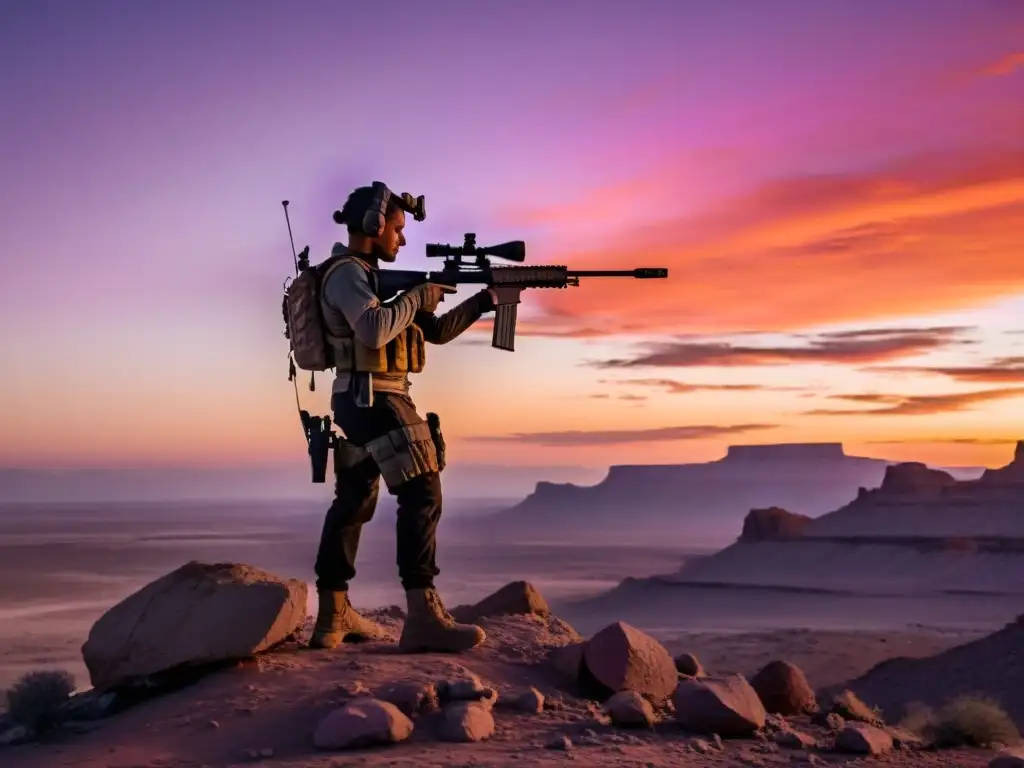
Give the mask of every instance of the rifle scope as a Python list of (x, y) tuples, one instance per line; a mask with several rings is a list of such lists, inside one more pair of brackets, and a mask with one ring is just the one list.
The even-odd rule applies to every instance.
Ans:
[(432, 243), (426, 245), (426, 257), (458, 257), (469, 256), (479, 258), (490, 256), (513, 262), (525, 262), (525, 241), (511, 241), (495, 245), (482, 247), (476, 246), (476, 233), (465, 233), (463, 246), (455, 246), (450, 244)]

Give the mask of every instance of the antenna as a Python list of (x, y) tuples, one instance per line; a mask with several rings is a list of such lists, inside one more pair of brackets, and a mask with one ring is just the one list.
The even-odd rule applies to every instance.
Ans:
[(297, 255), (293, 238), (288, 209), (289, 201), (285, 199), (282, 203), (288, 229), (291, 246), (293, 253), (293, 261), (296, 274), (297, 276), (299, 273)]

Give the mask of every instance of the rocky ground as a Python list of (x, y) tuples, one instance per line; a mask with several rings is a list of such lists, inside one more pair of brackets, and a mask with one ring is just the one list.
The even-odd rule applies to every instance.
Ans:
[[(115, 704), (140, 689), (137, 675), (130, 689), (112, 685), (72, 698), (64, 724), (52, 733), (36, 737), (8, 726), (4, 739), (23, 742), (0, 747), (3, 768), (217, 766), (400, 766), (433, 767), (579, 764), (589, 766), (713, 766), (864, 765), (977, 767), (995, 765), (993, 749), (937, 750), (913, 735), (880, 722), (877, 713), (848, 699), (818, 701), (799, 669), (783, 662), (771, 664), (750, 679), (703, 669), (696, 658), (680, 654), (674, 660), (656, 640), (626, 624), (614, 623), (585, 640), (548, 611), (543, 600), (525, 583), (516, 583), (486, 605), (488, 615), (477, 618), (489, 636), (483, 646), (463, 654), (400, 655), (393, 643), (348, 644), (330, 652), (304, 649), (309, 622), (272, 647), (233, 661), (176, 690), (166, 690), (168, 677), (150, 676), (154, 696), (117, 712)], [(146, 635), (144, 623), (167, 628), (158, 602), (148, 599), (145, 617), (136, 616), (126, 635), (125, 659), (141, 665), (138, 638)], [(402, 611), (392, 608), (375, 615), (398, 638)], [(157, 652), (149, 640), (149, 662), (174, 649)], [(291, 610), (291, 599), (282, 601), (282, 616)]]

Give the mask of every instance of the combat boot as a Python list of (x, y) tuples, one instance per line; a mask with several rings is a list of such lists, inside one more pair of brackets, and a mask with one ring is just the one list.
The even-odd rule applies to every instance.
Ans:
[(471, 649), (483, 643), (486, 636), (484, 630), (477, 625), (456, 623), (445, 609), (435, 589), (415, 589), (406, 591), (408, 610), (398, 646), (400, 651), (406, 653), (431, 652), (457, 652)]
[(318, 596), (318, 616), (309, 644), (309, 648), (324, 649), (331, 649), (343, 642), (373, 641), (389, 639), (389, 634), (384, 627), (362, 616), (354, 609), (349, 601), (347, 591), (319, 591)]

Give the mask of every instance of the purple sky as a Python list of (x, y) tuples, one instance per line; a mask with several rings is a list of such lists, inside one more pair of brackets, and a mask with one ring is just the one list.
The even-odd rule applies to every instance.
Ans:
[[(482, 243), (524, 238), (533, 263), (580, 257), (609, 241), (629, 245), (634, 231), (679, 214), (716, 216), (765, 185), (813, 174), (865, 174), (911, 162), (920, 189), (1001, 165), (984, 159), (1021, 148), (1024, 83), (1012, 57), (1024, 51), (1024, 3), (1003, 0), (704, 2), (359, 3), (180, 0), (173, 2), (7, 0), (0, 10), (0, 134), (4, 155), (0, 208), (3, 419), (0, 465), (109, 465), (189, 461), (240, 464), (290, 460), (303, 450), (286, 378), (278, 301), (292, 261), (280, 201), (289, 198), (298, 248), (310, 243), (319, 259), (342, 234), (329, 217), (353, 187), (380, 178), (399, 190), (427, 195), (429, 219), (413, 228), (402, 267), (426, 268), (421, 245), (476, 231)], [(432, 356), (443, 363), (415, 385), (423, 408), (444, 410), (456, 445), (512, 431), (622, 428), (636, 421), (636, 410), (578, 405), (596, 375), (576, 360), (628, 348), (620, 338), (573, 344), (525, 335), (514, 358), (462, 342)], [(734, 399), (709, 417), (706, 406), (665, 406), (642, 416), (640, 429), (728, 418)], [(521, 411), (496, 409), (488, 397), (514, 398), (526, 388), (549, 404), (527, 424)], [(717, 453), (727, 440), (680, 443), (660, 460)], [(923, 307), (911, 301), (907, 317), (936, 317), (985, 305)], [(605, 454), (544, 455), (549, 463), (606, 465)], [(795, 426), (781, 437), (836, 438), (844, 429)], [(676, 282), (655, 295), (689, 302), (693, 286)], [(651, 249), (621, 255), (620, 266), (660, 261)], [(479, 459), (523, 462), (497, 444)], [(571, 296), (573, 313), (604, 288)], [(635, 443), (609, 459), (647, 455)], [(1006, 304), (986, 318), (1006, 325)], [(993, 300), (1021, 294), (993, 289)], [(489, 370), (487, 387), (471, 384)], [(898, 325), (898, 312), (878, 313)]]

